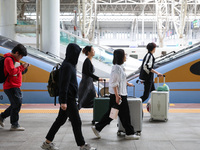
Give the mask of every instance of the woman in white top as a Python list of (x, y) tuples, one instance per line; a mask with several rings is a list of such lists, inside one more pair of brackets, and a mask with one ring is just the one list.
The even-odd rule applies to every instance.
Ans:
[[(100, 121), (99, 123), (98, 123), (94, 126), (92, 128), (93, 131), (98, 138), (101, 138), (99, 132), (114, 119), (112, 119), (109, 117), (110, 113), (112, 107), (118, 107), (119, 111), (118, 115), (121, 121), (124, 128), (125, 128), (126, 134), (125, 138), (128, 139), (139, 139), (139, 136), (135, 134), (135, 132), (133, 126), (131, 125), (130, 118), (130, 113), (127, 100), (127, 85), (129, 86), (133, 86), (133, 84), (127, 82), (126, 77), (125, 70), (124, 72), (123, 64), (126, 60), (126, 57), (123, 49), (118, 49), (114, 51), (113, 66), (111, 72), (110, 80), (109, 85), (110, 100), (109, 109), (104, 115)], [(120, 105), (120, 101), (121, 99), (121, 103)]]

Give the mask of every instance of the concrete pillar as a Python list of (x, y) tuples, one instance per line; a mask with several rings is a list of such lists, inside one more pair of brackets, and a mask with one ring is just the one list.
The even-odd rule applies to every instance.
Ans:
[(36, 0), (36, 48), (39, 49), (40, 47), (39, 48), (40, 40), (40, 35), (39, 37), (40, 31), (40, 18), (39, 20), (40, 12), (40, 0)]
[[(97, 39), (97, 44), (100, 45), (100, 32), (99, 25), (99, 21), (97, 21), (97, 34), (98, 32)], [(114, 37), (115, 39), (115, 36)]]
[[(74, 9), (75, 18), (74, 16), (74, 33), (77, 37), (78, 36), (77, 33), (77, 14), (78, 10), (76, 6)], [(74, 37), (74, 43), (78, 44), (77, 43), (77, 39), (78, 38)]]
[(17, 0), (0, 0), (0, 35), (10, 38), (14, 40), (15, 40), (15, 24), (17, 24), (17, 5), (16, 7), (17, 3)]
[(142, 45), (144, 45), (144, 9), (143, 7), (142, 15), (143, 19), (142, 17)]
[(60, 18), (59, 20), (60, 13), (60, 1), (58, 0), (42, 0), (42, 51), (51, 53), (57, 56), (61, 55), (60, 54)]
[(135, 20), (132, 20), (131, 26), (130, 37), (130, 41), (133, 41), (133, 37), (134, 33), (133, 35), (134, 30), (134, 26)]

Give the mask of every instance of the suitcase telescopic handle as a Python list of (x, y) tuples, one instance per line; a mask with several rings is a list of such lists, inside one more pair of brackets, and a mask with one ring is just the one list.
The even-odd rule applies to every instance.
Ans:
[[(105, 85), (106, 79), (103, 79), (104, 85), (104, 97), (105, 95)], [(99, 96), (99, 92), (100, 94), (99, 89), (99, 82), (101, 81), (98, 81), (98, 98)]]
[(104, 98), (105, 96), (105, 85), (106, 79), (103, 79), (104, 83)]
[(133, 85), (133, 97), (135, 97), (135, 85)]
[[(159, 76), (157, 74), (157, 86), (159, 86)], [(165, 76), (167, 75), (163, 75), (164, 85), (165, 83)]]
[[(133, 85), (133, 97), (135, 97), (135, 85)], [(128, 90), (128, 85), (127, 88)], [(130, 97), (131, 97), (131, 96), (130, 95)]]
[(99, 96), (99, 80), (98, 82), (98, 98)]

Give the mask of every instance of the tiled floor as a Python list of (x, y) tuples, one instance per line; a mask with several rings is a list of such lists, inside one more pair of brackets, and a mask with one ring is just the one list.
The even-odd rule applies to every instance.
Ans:
[[(123, 136), (118, 138), (117, 133), (117, 120), (115, 120), (109, 125), (104, 128), (101, 133), (101, 139), (96, 139), (91, 129), (92, 113), (92, 109), (81, 110), (80, 114), (82, 121), (82, 130), (86, 141), (99, 150), (199, 150), (200, 142), (200, 114), (198, 110), (200, 109), (199, 104), (176, 104), (170, 107), (169, 119), (168, 122), (149, 122), (150, 114), (145, 111), (143, 121), (143, 127), (142, 134), (139, 140), (125, 140)], [(0, 150), (41, 150), (40, 146), (45, 139), (45, 137), (51, 125), (55, 119), (57, 115), (56, 113), (59, 106), (51, 107), (54, 105), (30, 105), (26, 104), (22, 106), (22, 111), (20, 114), (20, 122), (21, 126), (25, 127), (27, 130), (19, 132), (13, 131), (9, 131), (10, 125), (9, 117), (5, 121), (5, 127), (3, 128), (0, 127)], [(74, 150), (79, 149), (76, 145), (70, 122), (68, 120), (60, 129), (57, 134), (54, 141), (61, 150)], [(49, 110), (51, 113), (37, 112), (37, 109), (44, 110), (42, 111)], [(0, 112), (8, 106), (0, 105)], [(178, 112), (174, 112), (174, 110), (179, 110)], [(183, 110), (188, 110), (187, 113)]]

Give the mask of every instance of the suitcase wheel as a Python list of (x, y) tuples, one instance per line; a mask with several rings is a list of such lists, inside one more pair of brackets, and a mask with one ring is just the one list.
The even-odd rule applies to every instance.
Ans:
[(151, 118), (150, 117), (149, 122), (152, 122), (153, 120), (153, 118)]
[(92, 124), (93, 125), (95, 125), (95, 121), (93, 119)]
[(141, 136), (141, 131), (137, 131), (139, 132), (136, 132), (136, 135)]
[[(154, 121), (154, 119), (152, 118), (150, 118), (149, 121), (150, 122)], [(159, 120), (162, 121), (167, 122), (168, 120), (169, 119), (165, 119), (163, 120)]]
[(121, 136), (121, 132), (119, 130), (117, 133), (117, 136)]
[(122, 131), (118, 131), (117, 134), (117, 136), (125, 136), (125, 133)]

